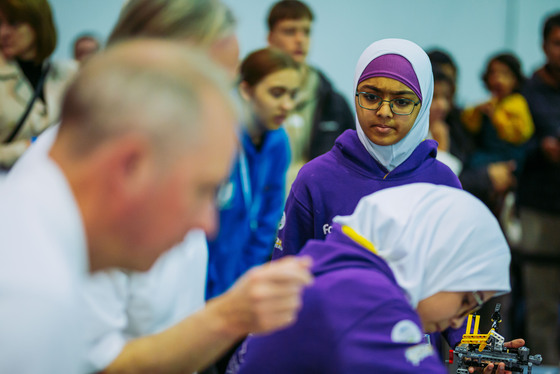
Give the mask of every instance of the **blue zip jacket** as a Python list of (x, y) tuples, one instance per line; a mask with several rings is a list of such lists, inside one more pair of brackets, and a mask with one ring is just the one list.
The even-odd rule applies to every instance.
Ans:
[(240, 140), (242, 147), (238, 155), (229, 180), (220, 190), (218, 197), (219, 219), (219, 230), (216, 238), (209, 240), (209, 257), (207, 287), (206, 293), (207, 299), (223, 293), (249, 268), (263, 263), (270, 259), (276, 235), (277, 226), (282, 214), (285, 196), (285, 178), (290, 159), (289, 141), (285, 130), (283, 128), (266, 133), (258, 150), (244, 128)]

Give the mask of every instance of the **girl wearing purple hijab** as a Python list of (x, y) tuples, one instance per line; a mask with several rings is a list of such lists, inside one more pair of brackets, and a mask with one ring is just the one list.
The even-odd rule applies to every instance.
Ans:
[[(446, 165), (436, 160), (437, 144), (434, 140), (426, 139), (429, 128), (429, 115), (433, 92), (433, 75), (430, 61), (425, 51), (411, 41), (400, 39), (385, 39), (373, 43), (364, 51), (358, 61), (354, 77), (356, 120), (356, 130), (348, 130), (339, 137), (330, 151), (314, 159), (302, 167), (291, 189), (286, 204), (273, 254), (273, 260), (289, 254), (297, 254), (309, 239), (324, 239), (331, 232), (333, 216), (351, 214), (362, 197), (383, 189), (418, 182), (422, 182), (461, 188), (458, 178)], [(452, 347), (459, 342), (465, 329), (450, 329), (443, 333)], [(437, 348), (441, 345), (439, 332), (432, 337), (432, 342)]]
[(429, 127), (429, 111), (433, 93), (433, 78), (430, 60), (425, 52), (415, 43), (400, 39), (385, 39), (373, 43), (363, 52), (357, 64), (354, 81), (355, 90), (356, 130), (348, 130), (339, 137), (331, 150), (304, 165), (293, 184), (287, 200), (272, 258), (278, 258), (288, 254), (297, 254), (309, 239), (324, 239), (331, 230), (333, 216), (351, 214), (360, 198), (382, 189), (417, 182), (424, 182), (461, 188), (460, 182), (448, 167), (436, 160), (437, 143), (426, 138)]

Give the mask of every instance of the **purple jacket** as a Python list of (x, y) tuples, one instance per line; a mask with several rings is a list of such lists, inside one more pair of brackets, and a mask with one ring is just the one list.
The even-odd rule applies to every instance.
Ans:
[(392, 272), (384, 260), (357, 244), (340, 232), (340, 226), (336, 225), (325, 241), (311, 240), (300, 253), (313, 257), (313, 271), (315, 278), (313, 285), (304, 292), (302, 309), (295, 324), (283, 330), (265, 336), (251, 336), (242, 344), (229, 363), (227, 374), (249, 374), (253, 373), (282, 374), (314, 373), (331, 374), (349, 373), (356, 374), (387, 373), (447, 373), (432, 347), (423, 342), (423, 334), (419, 318), (397, 283)]
[(290, 254), (297, 254), (309, 239), (324, 239), (331, 229), (333, 217), (337, 215), (350, 215), (361, 198), (381, 189), (417, 182), (425, 182), (461, 188), (459, 180), (447, 166), (436, 160), (437, 144), (434, 140), (425, 140), (421, 142), (408, 159), (390, 173), (368, 153), (360, 141), (355, 130), (347, 130), (337, 140), (334, 147), (327, 153), (314, 159), (303, 166), (293, 184), (287, 200), (273, 255), (274, 259)]

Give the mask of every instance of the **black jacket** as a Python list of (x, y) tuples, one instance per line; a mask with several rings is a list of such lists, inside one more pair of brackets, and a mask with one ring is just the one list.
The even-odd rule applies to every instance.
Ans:
[(317, 90), (317, 94), (318, 98), (313, 119), (310, 144), (305, 159), (310, 160), (330, 150), (334, 144), (337, 137), (343, 133), (346, 129), (355, 129), (355, 124), (353, 112), (347, 102), (342, 95), (335, 91), (332, 85), (323, 73), (316, 69), (313, 69), (319, 74), (319, 84)]
[(541, 67), (526, 83), (522, 92), (527, 99), (535, 125), (535, 132), (530, 142), (525, 166), (519, 182), (518, 197), (519, 206), (526, 207), (556, 215), (560, 214), (560, 164), (552, 162), (546, 158), (540, 146), (542, 139), (547, 136), (560, 138), (560, 84), (551, 82), (546, 70)]

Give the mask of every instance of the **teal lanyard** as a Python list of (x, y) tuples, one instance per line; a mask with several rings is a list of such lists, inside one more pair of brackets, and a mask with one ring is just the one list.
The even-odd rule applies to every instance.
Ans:
[(262, 197), (260, 193), (257, 193), (256, 196), (253, 196), (248, 162), (245, 151), (242, 146), (239, 153), (240, 170), (241, 176), (241, 185), (245, 204), (249, 217), (250, 226), (253, 231), (258, 228), (258, 215), (260, 208)]

